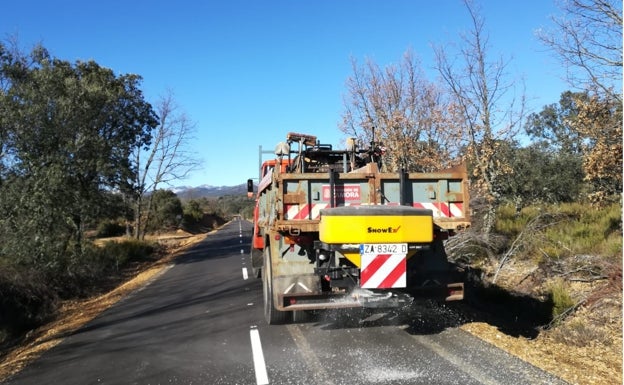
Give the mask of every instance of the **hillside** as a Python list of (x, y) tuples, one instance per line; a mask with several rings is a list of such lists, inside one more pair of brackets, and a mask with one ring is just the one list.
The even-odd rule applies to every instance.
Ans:
[(182, 200), (187, 200), (205, 198), (217, 198), (229, 195), (245, 195), (247, 191), (246, 183), (234, 186), (217, 186), (203, 185), (194, 187), (188, 186), (174, 187), (176, 188), (170, 189)]

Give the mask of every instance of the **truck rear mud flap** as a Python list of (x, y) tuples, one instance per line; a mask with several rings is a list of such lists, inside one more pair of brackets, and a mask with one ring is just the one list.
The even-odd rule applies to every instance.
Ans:
[(458, 283), (451, 283), (444, 285), (430, 285), (415, 287), (406, 290), (413, 296), (419, 298), (436, 299), (442, 301), (460, 301), (464, 299), (464, 285), (463, 281)]

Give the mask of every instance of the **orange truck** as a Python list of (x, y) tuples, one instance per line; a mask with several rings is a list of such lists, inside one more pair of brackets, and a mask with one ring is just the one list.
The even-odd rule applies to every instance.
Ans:
[[(257, 190), (251, 253), (252, 272), (263, 281), (264, 317), (269, 324), (287, 323), (312, 310), (354, 307), (397, 307), (409, 305), (416, 298), (433, 298), (446, 301), (463, 300), (464, 282), (456, 282), (444, 249), (444, 240), (470, 226), (468, 184), (465, 165), (432, 173), (380, 172), (384, 149), (373, 141), (367, 149), (359, 149), (354, 140), (348, 140), (345, 150), (334, 150), (331, 145), (320, 144), (315, 136), (290, 132), (275, 150), (275, 158), (262, 162)], [(254, 194), (254, 182), (248, 180), (248, 192)]]

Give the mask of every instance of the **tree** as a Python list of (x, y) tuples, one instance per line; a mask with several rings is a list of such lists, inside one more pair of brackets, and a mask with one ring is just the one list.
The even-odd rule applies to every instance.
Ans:
[[(156, 120), (150, 105), (144, 101), (139, 85), (141, 78), (136, 75), (118, 75), (92, 61), (71, 63), (51, 56), (44, 47), (38, 46), (27, 56), (0, 46), (0, 98), (2, 145), (0, 184), (1, 213), (0, 256), (10, 255), (16, 258), (33, 261), (46, 260), (40, 265), (55, 268), (63, 268), (64, 258), (73, 263), (81, 259), (84, 225), (108, 212), (106, 193), (123, 188), (136, 172), (128, 161), (132, 149), (149, 142)], [(24, 232), (33, 238), (31, 242), (23, 242)]]
[(189, 200), (183, 207), (183, 209), (185, 218), (194, 223), (198, 223), (202, 218), (204, 214), (199, 201), (195, 200)]
[(191, 122), (187, 115), (176, 105), (172, 92), (168, 91), (159, 101), (157, 105), (157, 113), (160, 118), (160, 122), (154, 133), (154, 138), (148, 147), (135, 146), (132, 158), (137, 170), (135, 184), (134, 210), (135, 214), (135, 238), (142, 238), (145, 234), (145, 227), (152, 212), (151, 207), (153, 203), (154, 192), (164, 185), (168, 186), (171, 182), (183, 179), (200, 164), (193, 153), (189, 152), (187, 147), (195, 129), (195, 124)]
[(520, 100), (520, 107), (516, 106), (516, 97), (512, 94), (514, 83), (505, 81), (507, 63), (501, 58), (493, 61), (489, 60), (488, 37), (484, 29), (484, 21), (471, 1), (465, 0), (465, 4), (472, 23), (472, 29), (468, 35), (462, 36), (463, 45), (457, 55), (460, 61), (458, 65), (450, 59), (446, 48), (435, 47), (436, 67), (452, 95), (461, 113), (468, 140), (466, 156), (471, 163), (476, 184), (486, 203), (483, 230), (487, 236), (493, 228), (496, 210), (501, 198), (501, 178), (512, 171), (509, 165), (504, 162), (504, 158), (497, 156), (499, 145), (510, 140), (514, 135), (523, 117), (524, 105), (524, 96)]
[(159, 189), (153, 193), (151, 198), (152, 204), (152, 214), (146, 224), (146, 229), (150, 231), (157, 231), (165, 229), (173, 229), (178, 227), (182, 220), (183, 216), (183, 208), (180, 200), (175, 193), (169, 190), (165, 190)]
[(574, 99), (578, 109), (578, 117), (569, 123), (582, 139), (583, 145), (583, 165), (587, 180), (593, 188), (588, 198), (597, 203), (601, 203), (622, 190), (622, 11), (622, 2), (613, 0), (569, 0), (560, 4), (564, 15), (552, 18), (557, 28), (553, 31), (541, 32), (539, 36), (543, 43), (554, 52), (568, 69), (568, 80), (572, 86), (585, 90), (587, 97), (582, 98), (577, 95)]
[(583, 181), (582, 157), (578, 154), (574, 154), (564, 151), (554, 152), (548, 147), (542, 144), (534, 144), (524, 147), (519, 147), (512, 143), (501, 143), (499, 150), (502, 156), (506, 157), (512, 172), (503, 176), (501, 183), (501, 191), (502, 199), (515, 204), (517, 211), (530, 204), (547, 203), (551, 204), (575, 201), (581, 192)]
[(420, 68), (420, 64), (411, 51), (406, 51), (399, 66), (391, 65), (382, 70), (377, 64), (368, 59), (364, 67), (359, 67), (356, 61), (352, 60), (353, 74), (347, 80), (348, 93), (344, 100), (345, 111), (342, 116), (341, 131), (359, 139), (362, 143), (382, 142), (387, 151), (383, 161), (388, 169), (426, 172), (448, 167), (458, 162), (461, 139), (454, 120), (453, 109), (444, 99), (444, 95), (436, 85), (428, 81)]
[[(595, 203), (607, 201), (621, 191), (622, 176), (622, 104), (610, 94), (601, 94), (596, 93), (567, 91), (562, 94), (559, 106), (553, 105), (547, 106), (538, 114), (531, 114), (525, 127), (528, 134), (536, 138), (544, 145), (564, 158), (574, 162), (578, 159), (581, 163), (584, 179), (588, 184), (588, 198)], [(558, 178), (563, 175), (557, 172)]]
[(566, 91), (562, 93), (558, 104), (551, 104), (543, 107), (542, 111), (538, 113), (533, 113), (528, 116), (525, 125), (525, 130), (527, 134), (539, 143), (554, 152), (560, 152), (566, 154), (573, 154), (580, 155), (582, 152), (583, 138), (575, 128), (575, 122), (577, 118), (579, 110), (576, 100), (587, 100), (590, 96), (585, 92), (576, 93), (571, 91)]
[(567, 75), (569, 83), (575, 88), (600, 90), (600, 93), (612, 94), (621, 104), (622, 68), (622, 2), (614, 0), (565, 0), (560, 3), (560, 7), (563, 12), (563, 16), (554, 16), (552, 19), (557, 28), (553, 31), (539, 31), (538, 36), (543, 43), (554, 52), (568, 69)]

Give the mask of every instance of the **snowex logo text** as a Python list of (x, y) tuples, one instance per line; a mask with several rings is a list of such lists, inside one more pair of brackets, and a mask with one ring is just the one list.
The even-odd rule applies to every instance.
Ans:
[(367, 229), (368, 234), (373, 233), (397, 233), (401, 226), (394, 228), (390, 226), (388, 227), (376, 228), (378, 227), (370, 227), (370, 225)]

